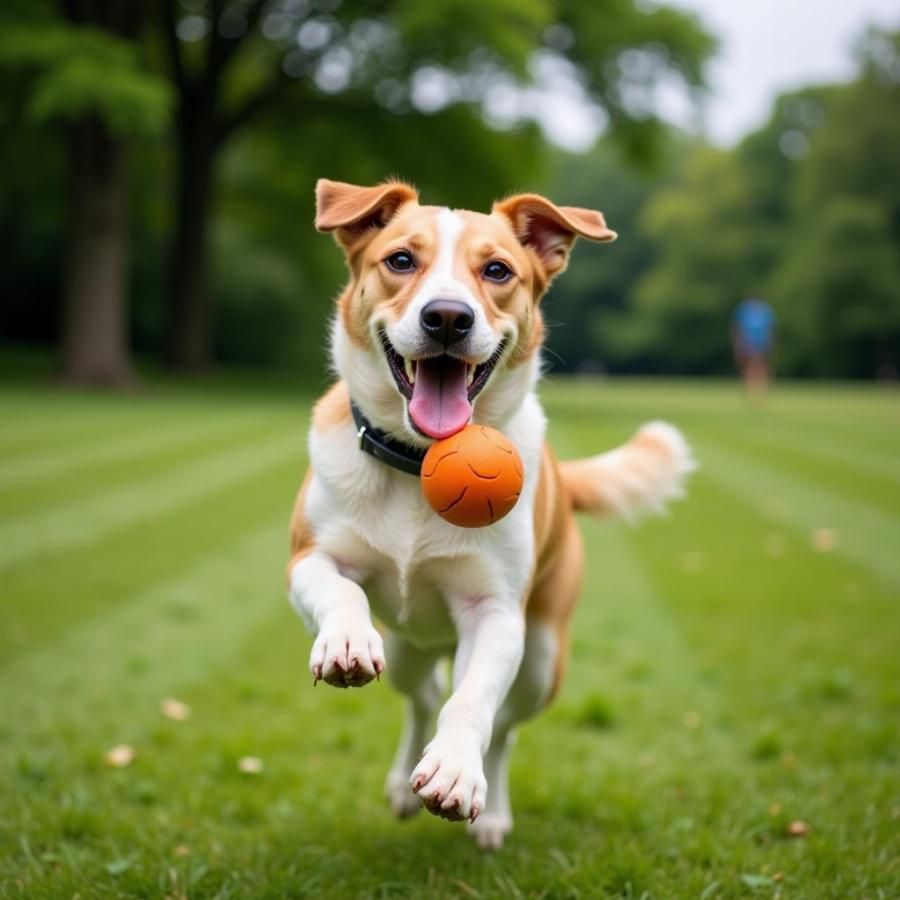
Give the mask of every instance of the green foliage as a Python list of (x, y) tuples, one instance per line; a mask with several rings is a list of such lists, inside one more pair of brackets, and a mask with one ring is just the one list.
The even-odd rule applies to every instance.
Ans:
[(463, 71), (471, 66), (470, 53), (481, 53), (483, 63), (493, 57), (495, 64), (506, 65), (522, 76), (526, 75), (528, 61), (534, 49), (540, 42), (543, 29), (553, 21), (555, 9), (552, 0), (492, 0), (486, 4), (483, 0), (444, 0), (440, 3), (423, 3), (416, 0), (399, 0), (389, 5), (391, 21), (395, 23), (406, 47), (415, 48), (415, 58), (426, 61), (445, 62)]
[[(734, 305), (750, 293), (769, 297), (779, 313), (777, 363), (784, 373), (829, 376), (890, 376), (900, 368), (900, 165), (900, 92), (897, 35), (870, 32), (863, 46), (862, 74), (852, 84), (802, 90), (779, 98), (768, 123), (731, 151), (695, 146), (661, 190), (632, 195), (643, 208), (636, 228), (625, 218), (621, 240), (634, 240), (642, 255), (632, 266), (617, 264), (632, 284), (618, 286), (619, 300), (582, 295), (582, 304), (600, 305), (593, 329), (576, 331), (569, 356), (576, 362), (600, 351), (604, 364), (625, 369), (638, 363), (644, 371), (706, 372), (730, 370), (729, 324)], [(608, 171), (591, 194), (617, 191), (618, 174)]]
[(750, 290), (766, 263), (771, 244), (761, 232), (752, 194), (734, 155), (724, 151), (703, 148), (691, 154), (676, 185), (657, 195), (644, 210), (643, 225), (659, 249), (656, 265), (636, 284), (633, 320), (624, 327), (622, 337), (636, 351), (656, 357), (670, 353), (680, 371), (717, 371), (727, 366), (729, 321), (733, 306)]
[(559, 21), (570, 30), (562, 45), (572, 41), (565, 51), (585, 75), (589, 92), (608, 115), (610, 135), (629, 160), (648, 165), (659, 159), (666, 132), (656, 114), (656, 90), (664, 80), (674, 78), (696, 91), (702, 88), (704, 68), (716, 49), (716, 40), (702, 26), (694, 14), (664, 6), (649, 8), (632, 0), (603, 0), (587, 3), (577, 0), (560, 0)]
[(136, 46), (131, 42), (97, 28), (56, 23), (7, 25), (0, 48), (0, 67), (18, 71), (28, 81), (27, 118), (33, 124), (41, 124), (54, 119), (73, 120), (89, 115), (99, 116), (112, 133), (122, 136), (148, 136), (161, 134), (168, 124), (172, 98), (171, 88), (167, 80), (149, 71), (140, 63)]
[(786, 363), (810, 374), (852, 376), (873, 375), (873, 366), (896, 364), (896, 350), (900, 336), (900, 252), (884, 210), (869, 200), (849, 194), (836, 196), (823, 203), (791, 248), (774, 282), (784, 329)]
[[(133, 42), (101, 29), (64, 25), (51, 3), (14, 1), (0, 67), (26, 101), (26, 121), (31, 124), (99, 115), (113, 133), (135, 137), (164, 134), (168, 122), (175, 126), (175, 153), (159, 151), (153, 143), (132, 141), (136, 245), (132, 272), (135, 338), (142, 349), (160, 347), (166, 260), (173, 225), (170, 211), (159, 214), (160, 198), (181, 196), (172, 183), (186, 146), (225, 147), (222, 162), (212, 149), (201, 171), (213, 173), (217, 197), (210, 234), (216, 348), (227, 359), (278, 362), (291, 355), (321, 369), (324, 320), (341, 275), (340, 256), (310, 229), (312, 186), (319, 175), (366, 183), (394, 173), (417, 183), (427, 201), (487, 209), (495, 198), (516, 188), (535, 189), (543, 179), (547, 154), (528, 108), (508, 131), (489, 128), (483, 107), (495, 90), (511, 91), (514, 124), (517, 90), (532, 85), (538, 57), (562, 63), (609, 115), (611, 129), (631, 157), (646, 159), (659, 149), (661, 130), (643, 101), (671, 73), (696, 86), (714, 44), (695, 18), (663, 8), (645, 12), (629, 0), (607, 0), (598, 8), (565, 0), (449, 0), (436, 4), (396, 0), (318, 8), (304, 4), (236, 2), (147, 7)], [(315, 40), (297, 42), (299, 31), (317, 28)], [(200, 130), (185, 132), (185, 108), (192, 124), (202, 120)], [(179, 118), (169, 117), (173, 94), (178, 96)], [(9, 121), (21, 124), (18, 108), (7, 109)], [(429, 99), (420, 88), (429, 78), (433, 89)], [(198, 183), (196, 166), (185, 183)]]
[(900, 362), (900, 159), (895, 149), (900, 145), (900, 34), (869, 33), (863, 45), (863, 76), (853, 84), (831, 90), (821, 124), (810, 144), (809, 157), (799, 169), (793, 186), (793, 238), (773, 279), (773, 292), (786, 328), (786, 354), (793, 367), (817, 374), (844, 375), (870, 375), (879, 370), (896, 372)]
[(565, 370), (607, 368), (629, 371), (646, 371), (654, 366), (655, 358), (642, 352), (628, 336), (636, 320), (630, 304), (635, 284), (655, 259), (655, 247), (640, 224), (639, 214), (654, 193), (671, 181), (677, 158), (685, 152), (678, 141), (671, 141), (666, 158), (662, 159), (653, 174), (640, 173), (623, 161), (621, 153), (606, 140), (593, 153), (580, 156), (556, 154), (546, 190), (556, 202), (602, 210), (609, 225), (621, 235), (613, 245), (598, 246), (585, 241), (577, 243), (567, 270), (557, 281), (542, 305), (548, 328), (549, 363), (553, 368)]
[[(748, 290), (765, 295), (778, 309), (777, 365), (784, 373), (871, 377), (900, 369), (898, 258), (900, 243), (900, 32), (867, 31), (858, 44), (859, 74), (851, 84), (812, 87), (777, 98), (768, 122), (733, 149), (715, 149), (665, 128), (656, 117), (655, 91), (673, 76), (697, 94), (715, 42), (689, 13), (622, 0), (448, 1), (440, 4), (382, 0), (364, 5), (345, 3), (328, 12), (299, 5), (222, 4), (220, 22), (212, 23), (213, 5), (175, 7), (202, 22), (196, 38), (175, 37), (183, 68), (180, 92), (198, 90), (219, 59), (221, 80), (209, 99), (214, 140), (222, 142), (209, 235), (216, 352), (225, 360), (297, 364), (321, 372), (331, 300), (344, 277), (341, 255), (312, 229), (312, 187), (320, 175), (363, 183), (397, 175), (417, 184), (425, 201), (488, 210), (494, 198), (517, 189), (541, 190), (560, 202), (602, 209), (621, 239), (609, 248), (579, 243), (568, 271), (545, 300), (553, 367), (637, 372), (723, 372), (732, 370), (728, 333), (732, 308)], [(20, 127), (98, 115), (114, 133), (131, 137), (133, 333), (141, 351), (160, 348), (177, 156), (169, 132), (177, 75), (166, 52), (162, 7), (149, 7), (135, 42), (95, 28), (62, 24), (52, 4), (14, 0), (4, 13), (4, 39), (0, 47), (0, 121), (11, 136), (2, 154), (0, 229), (12, 258), (0, 286), (10, 298), (9, 332), (18, 338), (51, 340), (55, 337), (62, 247), (63, 156), (55, 145), (61, 129)], [(609, 121), (606, 135), (590, 153), (575, 157), (547, 147), (533, 122), (495, 131), (486, 122), (484, 100), (529, 85), (547, 60), (574, 75)], [(326, 44), (300, 52), (295, 33), (311, 18), (326, 27)], [(348, 60), (346, 79), (329, 82), (320, 75), (329, 58)], [(439, 86), (429, 102), (417, 101), (416, 85), (424, 78)]]

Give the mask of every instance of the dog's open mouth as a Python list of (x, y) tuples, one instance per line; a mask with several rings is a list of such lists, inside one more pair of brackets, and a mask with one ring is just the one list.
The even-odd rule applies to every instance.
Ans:
[(506, 344), (505, 338), (488, 360), (478, 364), (447, 354), (416, 359), (405, 358), (394, 349), (386, 335), (382, 331), (381, 341), (391, 371), (400, 392), (408, 401), (409, 416), (414, 426), (425, 435), (437, 439), (448, 437), (466, 426), (472, 416), (472, 402), (486, 384), (497, 363), (502, 357)]

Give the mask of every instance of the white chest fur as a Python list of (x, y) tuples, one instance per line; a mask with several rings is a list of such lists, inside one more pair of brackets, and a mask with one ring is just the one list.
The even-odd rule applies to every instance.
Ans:
[(451, 597), (468, 605), (488, 596), (521, 599), (533, 567), (533, 505), (545, 424), (537, 398), (531, 393), (503, 430), (519, 450), (525, 471), (525, 484), (518, 504), (504, 520), (482, 529), (464, 529), (446, 523), (426, 505), (417, 478), (386, 466), (359, 450), (352, 423), (323, 432), (311, 432), (310, 451), (314, 475), (307, 496), (306, 514), (316, 537), (317, 546), (336, 561), (343, 574), (365, 587), (374, 612), (387, 624), (418, 644), (454, 644), (455, 629), (446, 600)]

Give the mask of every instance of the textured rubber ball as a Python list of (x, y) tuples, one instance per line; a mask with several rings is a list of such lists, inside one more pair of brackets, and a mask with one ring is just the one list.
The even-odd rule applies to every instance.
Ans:
[(470, 425), (455, 434), (432, 445), (423, 461), (420, 478), (423, 493), (428, 503), (443, 519), (457, 526), (475, 528), (491, 525), (506, 516), (516, 504), (523, 486), (523, 465), (517, 450), (499, 431), (485, 426)]

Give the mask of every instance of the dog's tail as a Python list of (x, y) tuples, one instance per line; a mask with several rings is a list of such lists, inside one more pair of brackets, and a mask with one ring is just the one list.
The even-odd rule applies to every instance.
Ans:
[(593, 457), (560, 463), (561, 475), (570, 495), (574, 510), (603, 514), (619, 515), (632, 521), (644, 512), (662, 513), (668, 501), (683, 496), (683, 482), (696, 465), (689, 446), (680, 431), (668, 423), (652, 422), (645, 425), (624, 445)]

